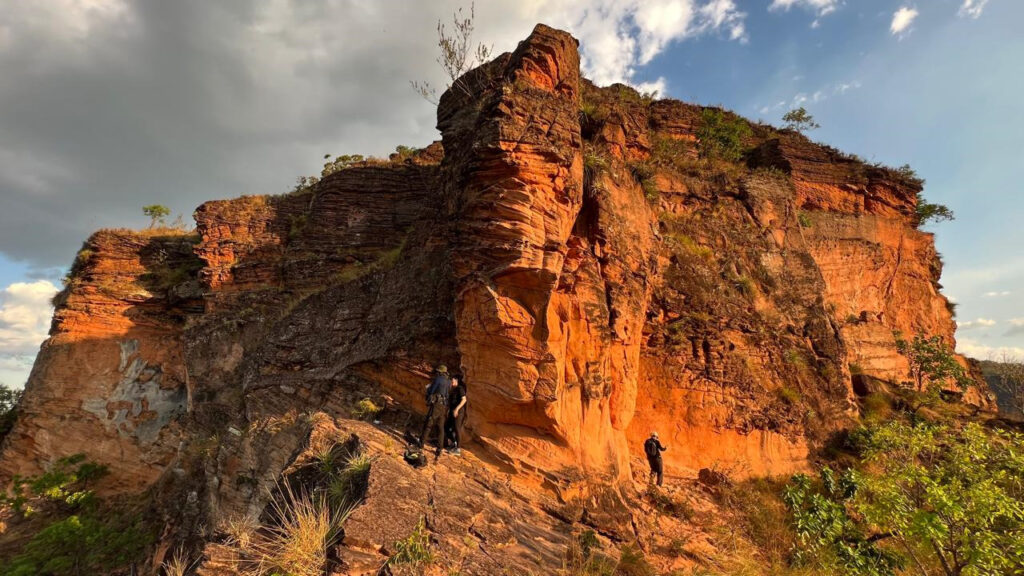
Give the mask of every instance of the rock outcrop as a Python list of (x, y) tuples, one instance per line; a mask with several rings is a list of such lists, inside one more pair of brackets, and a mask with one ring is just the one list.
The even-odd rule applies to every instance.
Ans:
[[(102, 492), (150, 492), (165, 516), (165, 541), (185, 540), (237, 516), (259, 517), (269, 489), (306, 449), (324, 417), (387, 453), (385, 434), (351, 418), (351, 406), (361, 398), (383, 399), (385, 426), (413, 430), (424, 409), (423, 389), (435, 363), (461, 368), (469, 387), (468, 429), (474, 466), (451, 465), (433, 476), (413, 471), (406, 486), (398, 459), (384, 462), (347, 534), (348, 553), (372, 566), (423, 515), (437, 537), (456, 542), (464, 532), (479, 542), (461, 558), (464, 566), (550, 568), (572, 524), (585, 523), (624, 541), (642, 534), (628, 510), (643, 441), (653, 428), (662, 434), (669, 477), (694, 477), (705, 467), (737, 477), (788, 473), (806, 468), (831, 434), (855, 421), (850, 372), (895, 382), (906, 379), (907, 361), (896, 350), (894, 333), (941, 335), (951, 343), (954, 324), (938, 283), (941, 266), (930, 235), (916, 229), (915, 210), (920, 184), (896, 171), (870, 166), (794, 134), (757, 124), (742, 138), (743, 158), (727, 159), (702, 152), (707, 110), (674, 100), (648, 101), (627, 86), (596, 87), (580, 77), (576, 40), (541, 24), (517, 49), (465, 75), (441, 99), (437, 117), (443, 140), (409, 158), (357, 163), (292, 194), (208, 202), (197, 209), (195, 234), (98, 232), (79, 256), (27, 388), (22, 413), (0, 456), (0, 479), (37, 472), (59, 457), (82, 452), (111, 470)], [(380, 527), (378, 513), (394, 513), (395, 524)], [(728, 122), (748, 124), (728, 113), (716, 112)]]

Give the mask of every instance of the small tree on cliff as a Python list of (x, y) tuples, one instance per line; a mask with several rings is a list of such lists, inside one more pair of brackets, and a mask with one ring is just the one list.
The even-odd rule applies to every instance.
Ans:
[(942, 337), (938, 335), (927, 338), (916, 334), (910, 343), (897, 335), (896, 342), (897, 350), (908, 358), (910, 366), (910, 375), (914, 380), (915, 390), (926, 393), (928, 399), (937, 398), (945, 386), (951, 383), (956, 385), (961, 391), (965, 391), (973, 382), (958, 361), (954, 353), (945, 343)]
[(158, 223), (163, 227), (166, 223), (166, 217), (170, 215), (171, 212), (169, 208), (163, 205), (155, 204), (153, 205), (144, 206), (142, 209), (143, 214), (151, 219), (149, 228), (155, 228)]
[[(488, 61), (492, 53), (492, 47), (480, 43), (474, 46), (472, 40), (475, 24), (475, 4), (471, 4), (468, 17), (464, 16), (462, 6), (452, 16), (453, 29), (450, 34), (445, 24), (439, 20), (437, 24), (439, 54), (437, 61), (449, 79), (448, 87), (457, 87), (468, 95), (473, 93), (461, 78), (467, 71)], [(436, 89), (426, 81), (409, 81), (414, 90), (429, 102), (437, 105), (439, 100)]]
[(924, 197), (922, 193), (917, 193), (915, 209), (918, 227), (919, 226), (932, 222), (953, 221), (955, 217), (953, 211), (944, 205), (935, 203), (928, 202)]
[(820, 128), (819, 124), (815, 122), (813, 116), (807, 112), (805, 108), (801, 106), (786, 113), (782, 118), (785, 123), (784, 128), (802, 133), (814, 129)]

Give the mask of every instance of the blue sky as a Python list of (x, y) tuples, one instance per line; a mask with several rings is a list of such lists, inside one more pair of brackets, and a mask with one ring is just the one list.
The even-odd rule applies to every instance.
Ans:
[[(140, 206), (160, 202), (187, 217), (202, 200), (287, 191), (297, 175), (315, 173), (324, 153), (386, 154), (398, 144), (423, 145), (436, 138), (432, 106), (411, 92), (408, 80), (424, 79), (444, 84), (437, 67), (434, 22), (456, 10), (460, 2), (275, 2), (270, 0), (162, 3), (125, 0), (0, 0), (0, 137), (0, 382), (21, 385), (49, 325), (48, 299), (84, 237), (99, 226), (144, 226)], [(1024, 2), (1013, 0), (590, 0), (481, 1), (476, 8), (477, 38), (509, 51), (538, 21), (571, 30), (580, 40), (585, 72), (598, 83), (624, 81), (691, 102), (723, 105), (749, 117), (775, 123), (791, 107), (803, 104), (823, 126), (809, 136), (871, 160), (893, 165), (910, 164), (927, 180), (926, 197), (952, 207), (958, 220), (932, 226), (945, 261), (944, 291), (959, 302), (959, 348), (979, 358), (1004, 351), (1024, 357), (1024, 250), (1024, 204), (1021, 197), (1024, 120), (1018, 105), (1024, 89)]]

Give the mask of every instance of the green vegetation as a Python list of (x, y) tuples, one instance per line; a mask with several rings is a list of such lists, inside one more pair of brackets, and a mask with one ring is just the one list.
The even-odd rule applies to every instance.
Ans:
[(801, 106), (786, 113), (782, 118), (785, 123), (783, 128), (799, 132), (803, 132), (820, 128), (819, 124), (815, 122), (813, 116), (807, 112), (805, 108)]
[(142, 211), (145, 216), (151, 219), (149, 228), (155, 228), (159, 223), (161, 227), (166, 226), (166, 217), (170, 215), (171, 212), (169, 208), (163, 205), (155, 204), (142, 207)]
[(257, 560), (253, 569), (246, 573), (256, 576), (322, 576), (327, 558), (327, 551), (339, 536), (342, 524), (349, 514), (350, 509), (335, 511), (326, 499), (310, 495), (304, 492), (295, 493), (286, 483), (278, 498), (272, 501), (271, 510), (272, 521), (269, 526), (255, 534), (251, 541), (249, 551)]
[(421, 150), (420, 148), (398, 145), (390, 158), (393, 161), (404, 161), (412, 158), (418, 154)]
[(568, 547), (560, 574), (567, 576), (656, 576), (656, 572), (639, 548), (634, 544), (625, 544), (620, 550), (620, 555), (618, 561), (601, 552), (601, 544), (594, 530), (587, 529), (571, 539)]
[(953, 211), (944, 205), (929, 202), (924, 198), (923, 194), (919, 192), (916, 198), (915, 213), (918, 226), (933, 222), (953, 221), (955, 218)]
[(364, 398), (357, 402), (355, 406), (351, 411), (352, 417), (361, 420), (373, 420), (381, 412), (382, 408), (380, 407), (369, 398)]
[(32, 575), (55, 576), (108, 573), (138, 558), (153, 539), (151, 534), (142, 529), (138, 518), (110, 510), (103, 510), (90, 487), (97, 480), (107, 474), (106, 467), (87, 461), (84, 455), (79, 454), (60, 459), (50, 470), (38, 476), (30, 477), (15, 476), (8, 493), (0, 496), (0, 507), (8, 509), (17, 519), (44, 513), (58, 518), (31, 537), (23, 549), (0, 568), (0, 574), (7, 576), (25, 576)]
[(800, 543), (798, 561), (819, 567), (823, 572), (876, 575), (913, 574), (943, 574), (949, 576), (968, 574), (1013, 574), (1024, 570), (1024, 437), (1013, 432), (987, 431), (975, 423), (963, 426), (923, 423), (910, 425), (897, 421), (863, 431), (861, 437), (863, 466), (838, 474), (825, 467), (818, 482), (805, 475), (796, 475), (783, 496), (792, 512)]
[(746, 150), (744, 140), (751, 136), (752, 130), (746, 121), (735, 115), (712, 108), (706, 108), (702, 111), (700, 124), (697, 130), (698, 146), (701, 156), (708, 158), (717, 158), (728, 161), (734, 162), (741, 159)]
[(85, 454), (77, 454), (59, 459), (49, 470), (38, 476), (26, 477), (16, 475), (12, 478), (11, 485), (7, 493), (0, 494), (0, 508), (8, 508), (18, 515), (27, 516), (35, 512), (40, 506), (55, 505), (65, 507), (69, 510), (88, 508), (95, 504), (95, 498), (90, 486), (108, 473), (106, 467), (86, 460)]
[(915, 391), (925, 392), (924, 401), (936, 400), (946, 385), (954, 384), (963, 392), (973, 383), (964, 369), (958, 362), (954, 352), (945, 343), (942, 337), (938, 335), (927, 338), (916, 334), (910, 343), (896, 333), (896, 345), (899, 352), (907, 357), (910, 365), (910, 375), (914, 380)]
[(804, 228), (810, 228), (814, 225), (808, 214), (802, 211), (799, 211), (797, 216), (799, 225)]
[(395, 552), (388, 560), (388, 565), (402, 565), (414, 568), (420, 568), (432, 564), (434, 560), (434, 554), (430, 545), (430, 535), (426, 528), (425, 519), (421, 517), (417, 525), (408, 537), (394, 543)]
[(32, 537), (21, 552), (0, 569), (0, 574), (7, 576), (79, 576), (87, 574), (109, 574), (140, 558), (153, 539), (152, 535), (141, 529), (139, 522), (115, 517), (103, 519), (92, 515), (74, 515), (52, 523)]
[(12, 429), (17, 419), (18, 413), (18, 405), (23, 394), (23, 390), (11, 388), (0, 382), (0, 441), (2, 441)]

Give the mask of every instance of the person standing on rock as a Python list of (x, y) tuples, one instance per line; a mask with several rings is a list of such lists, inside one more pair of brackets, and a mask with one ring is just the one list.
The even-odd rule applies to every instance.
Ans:
[(644, 450), (650, 466), (650, 476), (656, 476), (657, 486), (662, 486), (663, 482), (663, 461), (660, 453), (668, 449), (660, 443), (659, 436), (657, 431), (653, 431), (648, 439), (644, 442)]
[(448, 412), (448, 399), (451, 388), (451, 382), (446, 366), (442, 364), (436, 368), (434, 377), (426, 391), (426, 401), (428, 409), (422, 432), (418, 444), (420, 448), (424, 448), (429, 433), (435, 429), (437, 433), (437, 447), (436, 456), (439, 457), (444, 446), (445, 440), (445, 422)]
[(446, 420), (446, 438), (451, 440), (451, 445), (448, 450), (452, 455), (461, 455), (460, 440), (460, 431), (461, 425), (464, 420), (466, 399), (466, 387), (461, 375), (456, 374), (451, 377), (451, 389), (449, 394), (448, 409), (448, 414)]

